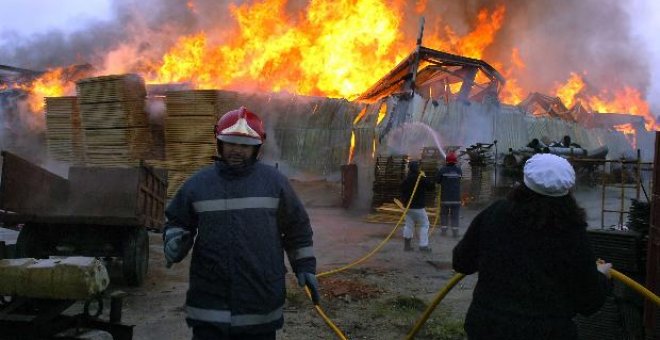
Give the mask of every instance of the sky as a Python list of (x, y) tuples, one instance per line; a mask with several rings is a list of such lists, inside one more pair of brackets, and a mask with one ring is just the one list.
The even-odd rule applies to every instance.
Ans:
[[(93, 22), (111, 20), (113, 0), (0, 0), (0, 26), (0, 40), (9, 32), (23, 36), (45, 33), (55, 30), (65, 32), (73, 32)], [(651, 56), (651, 73), (650, 77), (651, 83), (647, 98), (655, 115), (660, 117), (660, 37), (660, 0), (627, 0), (629, 12), (633, 18), (633, 34), (645, 43)], [(118, 0), (128, 2), (138, 0)], [(1, 59), (0, 64), (4, 64)]]

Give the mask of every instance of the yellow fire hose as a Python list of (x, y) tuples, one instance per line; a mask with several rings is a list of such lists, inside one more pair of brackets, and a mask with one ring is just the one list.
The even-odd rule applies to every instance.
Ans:
[[(412, 201), (413, 200), (409, 200), (398, 222), (386, 238), (379, 245), (366, 255), (354, 262), (342, 267), (329, 271), (317, 274), (316, 278), (329, 275), (345, 270), (365, 261), (375, 254), (386, 243), (387, 243), (399, 226), (406, 215)], [(346, 340), (347, 338), (343, 333), (332, 321), (325, 313), (320, 306), (315, 304), (314, 307), (317, 312), (331, 329), (339, 339)], [(418, 187), (421, 178), (425, 176), (424, 172), (422, 171), (417, 178), (415, 185), (411, 194), (411, 197), (413, 197)], [(311, 294), (308, 288), (305, 286), (305, 290), (311, 301)]]
[[(384, 240), (371, 251), (367, 254), (361, 258), (351, 263), (336, 269), (321, 273), (320, 273), (315, 276), (320, 277), (325, 276), (337, 273), (352, 267), (361, 263), (365, 261), (370, 258), (378, 251), (389, 241), (396, 231), (404, 219), (411, 204), (412, 200), (409, 200), (401, 216), (395, 226)], [(411, 194), (411, 197), (414, 197), (420, 181), (425, 175), (423, 171), (421, 171), (416, 181), (415, 185)]]
[[(315, 304), (314, 306), (317, 312), (322, 318), (327, 325), (328, 325), (338, 338), (343, 340), (347, 340), (347, 338), (343, 333), (332, 321), (325, 313), (322, 309), (318, 304)], [(305, 287), (305, 291), (308, 297), (311, 301), (311, 293), (309, 289), (310, 288)]]
[(637, 282), (618, 271), (610, 268), (610, 273), (611, 277), (623, 283), (641, 295), (653, 302), (655, 305), (660, 307), (660, 297), (649, 290)]
[(429, 237), (432, 235), (436, 227), (441, 214), (441, 191), (439, 188), (438, 193), (436, 200), (437, 201), (436, 210), (436, 217), (435, 215), (434, 221), (429, 232)]
[[(466, 275), (461, 273), (456, 273), (437, 294), (406, 337), (406, 340), (413, 339), (428, 319), (437, 306), (458, 282), (463, 279)], [(400, 218), (395, 226), (385, 239), (376, 247), (366, 255), (350, 264), (344, 266), (333, 270), (317, 274), (316, 276), (320, 277), (334, 274), (352, 267), (365, 261), (375, 254), (379, 250), (389, 241), (405, 217), (412, 201), (413, 200), (409, 200)], [(660, 298), (652, 292), (640, 284), (614, 269), (610, 269), (610, 273), (611, 277), (620, 281), (643, 296), (647, 298), (660, 307)], [(314, 305), (315, 309), (318, 313), (339, 339), (347, 340), (347, 338), (325, 313), (319, 305)], [(411, 197), (413, 197), (416, 191), (422, 177), (425, 176), (424, 172), (420, 172), (412, 192)], [(438, 211), (433, 226), (435, 228), (440, 211), (440, 192), (438, 195)], [(311, 300), (311, 294), (308, 288), (304, 287), (307, 294)]]
[[(422, 316), (416, 323), (407, 336), (406, 340), (414, 339), (415, 336), (423, 326), (437, 306), (448, 293), (459, 281), (465, 277), (465, 274), (460, 273), (456, 273), (438, 293), (431, 303), (427, 308)], [(610, 269), (610, 273), (611, 277), (623, 283), (641, 295), (653, 302), (656, 306), (660, 306), (660, 297), (659, 297), (645, 287), (618, 271), (614, 269)]]
[(441, 301), (458, 282), (463, 279), (467, 275), (460, 273), (456, 273), (448, 282), (437, 294), (430, 305), (426, 309), (421, 317), (416, 323), (410, 332), (406, 337), (406, 340), (414, 339), (415, 336), (419, 331), (428, 319), (437, 306)]

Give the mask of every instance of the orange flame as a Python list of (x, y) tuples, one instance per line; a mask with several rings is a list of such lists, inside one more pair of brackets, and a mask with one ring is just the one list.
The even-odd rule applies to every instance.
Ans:
[(379, 125), (386, 116), (387, 114), (387, 105), (386, 103), (382, 103), (379, 110), (377, 120), (376, 125)]
[[(247, 91), (285, 91), (307, 95), (352, 98), (371, 86), (411, 51), (414, 43), (413, 37), (406, 36), (402, 25), (411, 19), (404, 17), (405, 9), (411, 9), (421, 16), (435, 4), (430, 0), (416, 0), (413, 5), (403, 0), (322, 0), (296, 3), (306, 6), (295, 14), (289, 10), (294, 4), (288, 0), (256, 0), (228, 6), (234, 22), (222, 23), (215, 28), (180, 37), (164, 56), (158, 60), (145, 61), (140, 67), (148, 83), (189, 82), (195, 88), (229, 89)], [(493, 8), (482, 8), (465, 33), (444, 23), (440, 16), (428, 17), (424, 46), (468, 57), (482, 59), (505, 23), (506, 6), (500, 5)], [(584, 106), (600, 112), (624, 112), (644, 117), (647, 129), (659, 128), (640, 92), (632, 87), (599, 92), (595, 97), (586, 95), (586, 84), (579, 73), (571, 73), (567, 83), (552, 89), (569, 108), (580, 99)], [(518, 49), (512, 48), (510, 58), (505, 62), (486, 60), (499, 70), (508, 81), (501, 93), (501, 102), (515, 104), (521, 101), (525, 92), (518, 81), (525, 68), (525, 62)], [(33, 111), (42, 111), (44, 96), (59, 96), (71, 91), (72, 85), (62, 80), (61, 76), (49, 73), (25, 88), (31, 93)], [(198, 13), (198, 3), (194, 0), (186, 0), (186, 6), (191, 12)], [(462, 83), (449, 84), (452, 93), (456, 93)], [(476, 77), (477, 83), (486, 81), (480, 72)], [(377, 123), (381, 123), (385, 113), (380, 111)], [(353, 123), (361, 120), (362, 112)]]
[(355, 133), (353, 130), (351, 133), (350, 145), (349, 152), (349, 156), (347, 164), (351, 164), (353, 160), (354, 153), (356, 140)]
[(585, 84), (581, 76), (576, 73), (571, 72), (569, 78), (565, 84), (557, 86), (555, 91), (557, 97), (559, 97), (566, 107), (572, 107), (576, 102), (576, 96), (585, 88)]
[(631, 123), (624, 123), (626, 124), (622, 124), (613, 126), (614, 129), (624, 134), (624, 135), (634, 149), (635, 148), (637, 144), (636, 131), (634, 127)]
[(629, 113), (627, 114), (642, 116), (645, 122), (645, 126), (647, 130), (656, 130), (660, 129), (660, 126), (650, 112), (649, 104), (641, 98), (640, 92), (636, 89), (625, 85), (623, 89), (615, 91), (613, 100), (607, 91), (603, 91), (597, 96), (588, 97), (588, 105), (596, 112), (610, 112)]
[(452, 53), (478, 59), (482, 58), (484, 50), (494, 41), (495, 35), (502, 26), (505, 13), (505, 7), (501, 4), (491, 13), (486, 9), (479, 10), (474, 30), (461, 37), (449, 26), (444, 26), (444, 34), (440, 34), (437, 29), (432, 29), (430, 36), (424, 40), (429, 42), (424, 45)]
[(57, 68), (47, 72), (35, 80), (28, 84), (24, 85), (18, 85), (17, 87), (30, 93), (28, 100), (29, 107), (31, 112), (36, 113), (42, 112), (45, 105), (44, 98), (61, 96), (73, 90), (74, 84), (64, 80), (62, 76), (63, 72), (63, 68)]
[(356, 117), (353, 122), (353, 125), (357, 124), (366, 114), (367, 107), (365, 106)]
[(305, 12), (297, 17), (290, 17), (286, 12), (286, 0), (265, 0), (251, 5), (231, 6), (230, 10), (238, 25), (238, 31), (226, 33), (227, 41), (221, 44), (211, 43), (204, 32), (181, 38), (164, 58), (147, 82), (191, 82), (200, 88), (225, 88), (241, 90), (274, 91), (286, 91), (310, 95), (323, 95), (331, 97), (350, 97), (360, 93), (389, 71), (409, 50), (404, 48), (399, 27), (400, 21), (396, 3), (389, 5), (380, 0), (362, 0), (314, 1), (309, 4)]
[(571, 72), (569, 78), (565, 84), (561, 85), (556, 88), (556, 94), (568, 108), (580, 101), (590, 111), (594, 112), (613, 113), (621, 113), (640, 116), (644, 118), (646, 130), (660, 130), (660, 126), (656, 121), (650, 111), (649, 103), (642, 99), (641, 94), (638, 90), (629, 86), (625, 86), (621, 89), (615, 90), (613, 97), (607, 90), (603, 90), (597, 95), (589, 95), (585, 94), (587, 86), (581, 75)]

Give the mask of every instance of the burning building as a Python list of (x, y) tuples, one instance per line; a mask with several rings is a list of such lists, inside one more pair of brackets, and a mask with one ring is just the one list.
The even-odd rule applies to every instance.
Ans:
[[(75, 95), (76, 81), (94, 75), (139, 73), (150, 92), (146, 111), (151, 125), (162, 125), (162, 152), (150, 157), (184, 176), (201, 163), (190, 155), (207, 155), (213, 151), (209, 140), (200, 140), (187, 135), (209, 131), (202, 114), (190, 114), (199, 118), (185, 119), (180, 110), (184, 103), (166, 91), (185, 89), (219, 89), (217, 110), (244, 104), (263, 115), (270, 130), (265, 157), (286, 171), (325, 175), (336, 173), (342, 164), (355, 163), (370, 167), (378, 154), (417, 154), (422, 146), (463, 146), (496, 140), (500, 150), (521, 146), (533, 138), (559, 139), (566, 134), (588, 149), (607, 144), (613, 158), (640, 146), (645, 160), (651, 154), (646, 131), (658, 128), (641, 96), (644, 87), (636, 68), (621, 60), (639, 60), (609, 47), (597, 53), (617, 55), (620, 83), (610, 83), (609, 98), (600, 87), (612, 66), (602, 59), (585, 66), (584, 61), (595, 55), (580, 45), (549, 49), (528, 48), (531, 40), (551, 39), (539, 21), (530, 18), (553, 18), (569, 15), (558, 10), (569, 3), (522, 4), (512, 1), (510, 6), (482, 1), (478, 5), (438, 4), (428, 2), (368, 1), (311, 2), (307, 4), (266, 0), (225, 4), (207, 1), (190, 1), (185, 4), (159, 3), (163, 10), (141, 17), (147, 21), (166, 13), (177, 13), (177, 19), (160, 20), (164, 29), (157, 31), (129, 14), (146, 8), (117, 7), (115, 36), (97, 35), (98, 47), (86, 39), (73, 39), (56, 48), (37, 38), (25, 42), (15, 49), (3, 48), (3, 60), (13, 60), (42, 71), (7, 68), (0, 87), (23, 91), (35, 105), (19, 115), (23, 121), (31, 114), (38, 124), (30, 130), (44, 131), (43, 98)], [(624, 15), (618, 5), (611, 5), (607, 17), (593, 17), (581, 23), (595, 30), (612, 26), (612, 18)], [(75, 50), (75, 57), (68, 60), (89, 60), (97, 67), (84, 75), (72, 71), (72, 66), (56, 67)], [(628, 39), (623, 29), (603, 31), (607, 41)], [(561, 29), (553, 37), (563, 32), (578, 42), (591, 37), (584, 33)], [(427, 18), (423, 36), (416, 23), (403, 20), (403, 16)], [(592, 4), (569, 5), (576, 14), (590, 12)], [(601, 112), (625, 112), (611, 125)], [(52, 46), (50, 53), (32, 56), (30, 46), (36, 51), (43, 46)], [(558, 52), (565, 56), (578, 56), (558, 65)], [(555, 75), (570, 75), (565, 84), (558, 83)], [(419, 42), (416, 51), (410, 52), (415, 36)], [(536, 90), (523, 101), (525, 89)], [(218, 18), (226, 18), (226, 25), (218, 24)], [(151, 107), (161, 106), (155, 115)]]

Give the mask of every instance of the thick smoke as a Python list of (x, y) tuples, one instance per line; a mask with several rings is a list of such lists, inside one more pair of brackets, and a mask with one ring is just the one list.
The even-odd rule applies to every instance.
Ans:
[(124, 72), (139, 70), (142, 63), (159, 59), (176, 41), (179, 36), (196, 33), (206, 25), (221, 25), (227, 21), (227, 1), (215, 1), (195, 2), (197, 7), (193, 10), (187, 7), (185, 1), (146, 0), (138, 2), (127, 0), (114, 0), (112, 8), (113, 12), (110, 21), (94, 21), (82, 29), (66, 34), (62, 31), (55, 30), (26, 37), (12, 31), (1, 32), (0, 49), (0, 59), (3, 64), (38, 70), (75, 64), (89, 63), (98, 69), (105, 71), (104, 66), (110, 58), (121, 61), (126, 69), (109, 71)]
[[(549, 93), (556, 84), (565, 82), (570, 72), (585, 73), (586, 80), (596, 88), (619, 88), (623, 85), (634, 86), (644, 94), (649, 86), (650, 76), (648, 55), (642, 43), (632, 36), (631, 17), (625, 9), (626, 2), (594, 0), (549, 0), (537, 1), (515, 0), (471, 0), (465, 1), (427, 1), (424, 13), (414, 11), (422, 1), (405, 3), (407, 15), (401, 29), (406, 41), (410, 41), (412, 49), (418, 28), (418, 17), (425, 16), (427, 24), (426, 34), (431, 34), (433, 25), (441, 27), (448, 25), (460, 36), (471, 31), (481, 8), (491, 11), (503, 4), (506, 10), (503, 24), (494, 41), (485, 51), (484, 59), (489, 62), (502, 63), (506, 69), (510, 64), (512, 48), (518, 48), (526, 69), (513, 73), (525, 90)], [(199, 0), (188, 1), (193, 7), (188, 7), (185, 1), (148, 0), (144, 1), (114, 0), (112, 20), (92, 22), (85, 28), (67, 35), (59, 30), (26, 37), (10, 32), (1, 32), (3, 39), (0, 45), (0, 59), (3, 64), (35, 69), (69, 65), (77, 63), (89, 63), (103, 71), (124, 72), (141, 69), (141, 65), (158, 60), (174, 43), (179, 36), (205, 31), (211, 40), (223, 40), (219, 28), (226, 32), (235, 22), (230, 16), (229, 5), (255, 2)], [(307, 1), (289, 0), (286, 5), (293, 19), (307, 6)], [(113, 59), (113, 65), (122, 65), (126, 70), (104, 69), (109, 59)]]
[(489, 62), (502, 62), (506, 67), (510, 64), (512, 48), (518, 48), (521, 57), (526, 66), (524, 70), (514, 73), (522, 87), (530, 91), (549, 93), (557, 83), (564, 83), (568, 78), (570, 72), (583, 73), (586, 81), (597, 89), (620, 88), (624, 85), (635, 87), (645, 95), (649, 85), (650, 73), (648, 53), (643, 44), (632, 35), (631, 24), (632, 19), (626, 10), (627, 2), (615, 1), (587, 0), (581, 1), (561, 0), (528, 1), (524, 0), (472, 0), (468, 1), (428, 1), (425, 16), (429, 18), (439, 15), (443, 24), (448, 24), (460, 35), (470, 32), (480, 9), (485, 8), (492, 12), (502, 3), (506, 7), (504, 21), (493, 42), (485, 51), (483, 59)]

